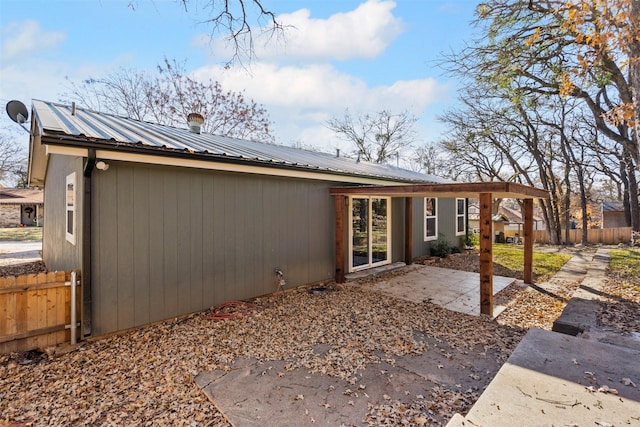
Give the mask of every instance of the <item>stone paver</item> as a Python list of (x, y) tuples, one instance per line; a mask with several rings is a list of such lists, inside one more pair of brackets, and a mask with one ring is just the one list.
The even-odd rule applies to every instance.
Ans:
[[(453, 270), (437, 267), (420, 265), (416, 264), (406, 267), (406, 273), (401, 275), (393, 276), (387, 279), (365, 284), (364, 287), (397, 298), (412, 302), (420, 303), (427, 301), (444, 307), (450, 310), (475, 315), (480, 315), (480, 279), (478, 273)], [(493, 276), (493, 293), (496, 294), (518, 280), (501, 276)], [(497, 306), (493, 308), (495, 317), (505, 308)]]

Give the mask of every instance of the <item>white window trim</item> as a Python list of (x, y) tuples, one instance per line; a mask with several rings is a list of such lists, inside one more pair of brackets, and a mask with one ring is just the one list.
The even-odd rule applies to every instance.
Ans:
[[(392, 259), (392, 233), (391, 228), (392, 220), (391, 197), (375, 196), (359, 195), (357, 196), (349, 196), (348, 205), (348, 222), (349, 226), (348, 233), (348, 252), (349, 250), (348, 269), (349, 273), (367, 269), (383, 265), (390, 264)], [(382, 261), (375, 263), (365, 264), (355, 267), (353, 265), (353, 198), (363, 198), (368, 200), (369, 205), (368, 212), (371, 213), (372, 209), (372, 199), (387, 199), (387, 204), (387, 260)], [(372, 221), (369, 221), (369, 234), (371, 237), (372, 231)], [(372, 242), (370, 239), (369, 244), (369, 252), (371, 252)]]
[[(425, 197), (423, 201), (423, 236), (425, 242), (430, 241), (437, 240), (438, 236), (438, 215), (439, 211), (438, 204), (438, 198), (434, 197)], [(435, 199), (435, 211), (436, 215), (427, 217), (426, 212), (426, 205), (427, 199)], [(435, 218), (435, 236), (427, 236), (427, 229), (426, 222), (427, 218)]]
[[(65, 193), (65, 212), (64, 223), (66, 240), (70, 243), (74, 245), (76, 244), (77, 216), (76, 214), (77, 198), (77, 192), (76, 171), (66, 176)], [(70, 233), (68, 229), (68, 224), (69, 212), (72, 212), (72, 229)], [(69, 185), (73, 186), (72, 200), (70, 204), (68, 191)]]
[[(455, 199), (455, 224), (456, 236), (466, 235), (466, 209), (467, 211), (466, 204), (466, 200), (464, 199), (459, 198)], [(463, 217), (463, 230), (461, 231), (458, 230), (458, 221), (459, 217)], [(458, 213), (458, 201), (462, 201), (463, 203), (463, 213), (461, 214)]]

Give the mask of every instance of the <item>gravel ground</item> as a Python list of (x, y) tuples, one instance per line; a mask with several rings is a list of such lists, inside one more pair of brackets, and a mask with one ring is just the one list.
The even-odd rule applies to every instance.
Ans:
[[(382, 360), (392, 363), (396, 356), (430, 353), (438, 365), (459, 384), (443, 384), (427, 389), (420, 396), (408, 396), (405, 400), (373, 402), (361, 425), (444, 425), (454, 412), (466, 413), (532, 324), (549, 329), (564, 305), (560, 299), (512, 285), (495, 298), (509, 306), (497, 321), (449, 311), (432, 304), (412, 304), (364, 290), (356, 282), (321, 295), (312, 295), (304, 288), (288, 291), (285, 301), (255, 300), (255, 312), (226, 321), (207, 320), (210, 313), (201, 313), (86, 342), (70, 353), (60, 354), (49, 348), (47, 353), (33, 352), (0, 356), (0, 425), (201, 425), (228, 426), (227, 422), (192, 379), (203, 370), (228, 369), (239, 358), (287, 361), (287, 369), (304, 369), (344, 379), (356, 385), (364, 369), (372, 369)], [(477, 261), (470, 257), (453, 257), (440, 261), (438, 267), (472, 269)], [(488, 359), (481, 373), (471, 369), (474, 361), (481, 357)], [(329, 350), (320, 354), (313, 353), (319, 343)]]

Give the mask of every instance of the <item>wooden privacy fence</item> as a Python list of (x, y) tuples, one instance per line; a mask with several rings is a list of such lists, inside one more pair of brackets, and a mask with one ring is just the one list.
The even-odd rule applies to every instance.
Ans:
[[(621, 243), (628, 243), (631, 239), (631, 227), (621, 227), (617, 228), (589, 229), (587, 231), (587, 243), (592, 244), (609, 244), (613, 245)], [(582, 242), (582, 229), (571, 229), (569, 232), (569, 238), (568, 242), (564, 242), (565, 238), (565, 230), (563, 230), (561, 235), (564, 243), (570, 243), (574, 244)], [(545, 230), (537, 230), (533, 232), (534, 242), (539, 243), (546, 244), (550, 243), (550, 239), (549, 232)]]
[(62, 271), (0, 278), (0, 354), (16, 351), (26, 351), (55, 345), (70, 341), (71, 337), (70, 329), (72, 315), (71, 304), (72, 298), (76, 303), (76, 319), (81, 319), (81, 302), (80, 271), (75, 272), (77, 284), (75, 299), (71, 294), (72, 271)]

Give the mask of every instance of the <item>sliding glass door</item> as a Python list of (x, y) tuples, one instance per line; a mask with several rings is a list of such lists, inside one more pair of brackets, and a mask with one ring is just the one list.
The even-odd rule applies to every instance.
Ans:
[(350, 265), (352, 271), (389, 263), (390, 259), (390, 202), (390, 198), (362, 197), (352, 197), (350, 215)]

